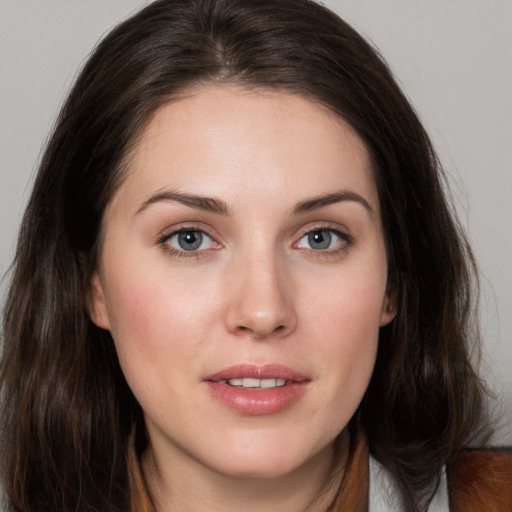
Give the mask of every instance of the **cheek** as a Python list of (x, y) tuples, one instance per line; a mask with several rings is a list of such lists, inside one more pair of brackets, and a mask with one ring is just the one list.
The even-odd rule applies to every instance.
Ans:
[(136, 265), (126, 261), (110, 268), (104, 273), (109, 276), (107, 301), (112, 334), (122, 369), (136, 396), (137, 389), (150, 388), (155, 392), (162, 381), (166, 381), (166, 386), (170, 386), (173, 375), (180, 375), (184, 367), (197, 358), (211, 334), (213, 323), (220, 317), (218, 298), (210, 284), (201, 273), (180, 274), (172, 273), (165, 267), (152, 260), (147, 264), (139, 257)]
[(190, 376), (184, 370), (196, 357), (199, 350), (200, 340), (205, 337), (196, 312), (198, 300), (183, 296), (184, 291), (177, 289), (151, 266), (147, 268), (140, 266), (135, 270), (131, 268), (131, 272), (120, 266), (110, 273), (108, 304), (112, 335), (121, 367), (129, 386), (146, 413), (157, 417), (159, 411), (168, 406), (170, 395), (177, 399), (182, 392), (182, 387)]
[(378, 343), (382, 305), (385, 293), (385, 268), (380, 272), (353, 271), (344, 275), (340, 274), (332, 278), (322, 292), (317, 294), (309, 300), (305, 309), (309, 327), (308, 339), (317, 339), (317, 346), (310, 351), (317, 360), (317, 366), (321, 367), (332, 391), (329, 397), (333, 404), (341, 401), (354, 411), (367, 388), (374, 367)]
[[(367, 304), (356, 304), (350, 301), (339, 306), (343, 309), (331, 310), (330, 321), (325, 323), (325, 329), (319, 338), (322, 345), (323, 361), (335, 395), (341, 391), (348, 399), (354, 394), (356, 399), (364, 394), (373, 370), (378, 345), (379, 325), (379, 317), (374, 308), (368, 308)], [(323, 309), (323, 315), (329, 310)]]
[[(307, 323), (322, 331), (325, 339), (333, 339), (346, 340), (349, 344), (364, 345), (366, 340), (373, 344), (379, 329), (386, 288), (386, 269), (372, 266), (361, 268), (348, 267), (344, 270), (333, 272), (331, 276), (322, 279), (322, 286), (313, 287), (309, 286), (308, 293), (304, 295), (304, 302), (303, 309), (308, 318)], [(340, 346), (334, 343), (334, 347)]]
[(105, 295), (110, 323), (110, 329), (121, 365), (129, 382), (135, 376), (147, 374), (151, 375), (149, 370), (171, 336), (172, 329), (164, 329), (163, 321), (166, 317), (175, 315), (175, 309), (172, 303), (172, 295), (162, 282), (156, 278), (151, 271), (143, 266), (134, 266), (125, 260), (109, 267), (105, 266), (105, 274), (108, 278)]
[(143, 266), (127, 268), (119, 267), (114, 271), (110, 271), (109, 293), (107, 299), (113, 338), (128, 342), (140, 342), (144, 339), (144, 345), (166, 346), (170, 339), (175, 339), (176, 335), (186, 336), (187, 332), (199, 328), (200, 312), (212, 307), (211, 298), (200, 292), (201, 288), (199, 283), (189, 281), (185, 283), (174, 275), (167, 275), (153, 265), (147, 265), (147, 269)]

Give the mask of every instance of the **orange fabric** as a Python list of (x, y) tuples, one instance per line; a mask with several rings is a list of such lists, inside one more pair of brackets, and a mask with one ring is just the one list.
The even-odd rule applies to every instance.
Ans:
[[(458, 454), (447, 473), (450, 512), (512, 512), (512, 449), (502, 450), (469, 450)], [(368, 512), (369, 484), (369, 457), (366, 443), (359, 436), (351, 445), (348, 466), (338, 495), (329, 512)], [(150, 499), (135, 450), (131, 450), (128, 461), (131, 493), (131, 512), (155, 512)]]
[(347, 468), (343, 477), (340, 491), (331, 510), (334, 512), (342, 512), (346, 511), (357, 512), (368, 512), (369, 488), (369, 459), (368, 450), (365, 442), (361, 436), (357, 436), (351, 444)]
[(130, 512), (155, 512), (149, 496), (142, 472), (140, 463), (132, 443), (132, 446), (129, 452), (128, 459), (128, 468), (130, 491)]

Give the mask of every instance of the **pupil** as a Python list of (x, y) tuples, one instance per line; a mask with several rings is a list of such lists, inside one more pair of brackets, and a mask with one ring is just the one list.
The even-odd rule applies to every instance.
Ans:
[(180, 248), (186, 251), (190, 251), (195, 250), (201, 246), (202, 240), (202, 233), (195, 231), (187, 231), (179, 233), (178, 237), (178, 241)]
[(314, 231), (308, 235), (308, 241), (311, 247), (314, 249), (320, 250), (329, 248), (331, 241), (331, 234), (327, 231)]

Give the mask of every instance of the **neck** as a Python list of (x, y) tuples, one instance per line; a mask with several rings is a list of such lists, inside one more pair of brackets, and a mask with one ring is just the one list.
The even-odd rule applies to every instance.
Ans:
[[(263, 510), (271, 512), (326, 512), (337, 495), (349, 451), (349, 440), (347, 432), (340, 441), (336, 450), (338, 454), (334, 456), (334, 446), (330, 445), (290, 473), (281, 476), (269, 478), (248, 478), (222, 474), (203, 466), (198, 461), (190, 461), (186, 464), (178, 463), (174, 456), (172, 465), (159, 460), (150, 448), (144, 454), (142, 464), (146, 482), (156, 512), (238, 512), (242, 509), (246, 512), (254, 512)], [(178, 472), (172, 468), (179, 468)]]

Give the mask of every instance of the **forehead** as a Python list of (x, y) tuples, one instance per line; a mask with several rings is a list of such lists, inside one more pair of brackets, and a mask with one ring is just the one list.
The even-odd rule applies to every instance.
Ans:
[(158, 109), (144, 129), (138, 142), (128, 159), (126, 179), (117, 196), (140, 201), (144, 195), (166, 188), (177, 189), (220, 197), (228, 201), (235, 201), (245, 194), (257, 195), (282, 202), (302, 195), (307, 196), (348, 188), (365, 195), (370, 203), (377, 207), (378, 202), (373, 169), (366, 146), (348, 123), (318, 103), (288, 92), (251, 90), (239, 87), (222, 85), (197, 88)]

